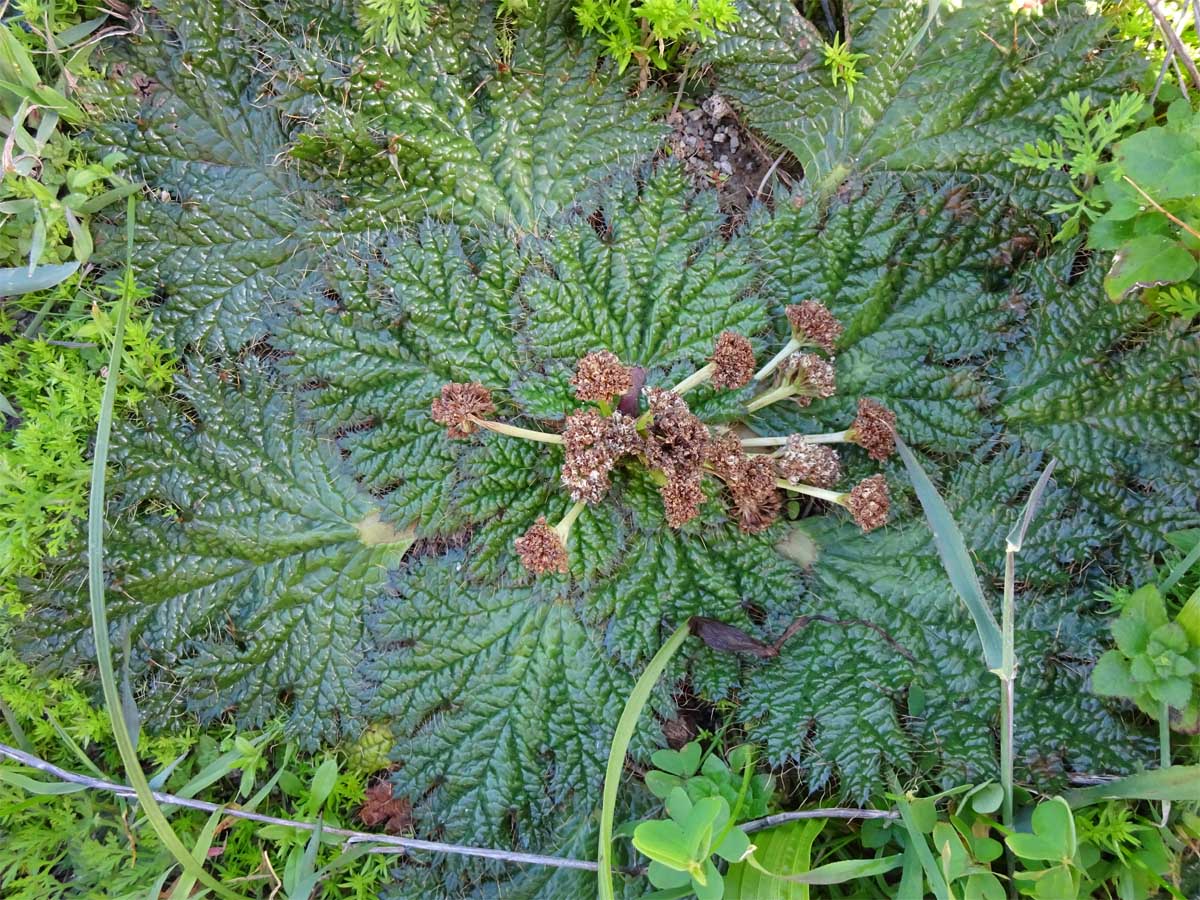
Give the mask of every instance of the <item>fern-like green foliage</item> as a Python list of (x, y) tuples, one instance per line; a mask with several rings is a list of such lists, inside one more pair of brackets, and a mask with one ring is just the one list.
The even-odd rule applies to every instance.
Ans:
[[(918, 172), (927, 177), (971, 176), (1009, 190), (1013, 184), (1009, 152), (1027, 142), (1052, 138), (1060, 103), (1071, 91), (1112, 93), (1128, 73), (1120, 55), (1106, 52), (1108, 23), (1075, 1), (1048, 5), (1045, 18), (1015, 20), (1005, 4), (981, 0), (968, 0), (929, 23), (927, 5), (900, 0), (855, 4), (848, 17), (849, 42), (853, 52), (867, 54), (856, 66), (861, 76), (852, 93), (834, 84), (832, 70), (823, 64), (825, 41), (789, 0), (741, 0), (741, 22), (704, 54), (716, 69), (722, 92), (737, 102), (754, 126), (801, 161), (809, 181), (831, 192), (848, 174), (872, 171)], [(1022, 195), (1037, 199), (1041, 186), (1023, 179)]]
[[(667, 528), (654, 483), (638, 470), (616, 469), (606, 502), (584, 510), (571, 531), (570, 574), (532, 581), (517, 563), (512, 542), (540, 515), (557, 522), (570, 503), (559, 483), (561, 449), (484, 432), (453, 442), (431, 418), (429, 405), (447, 381), (486, 383), (506, 421), (551, 431), (575, 405), (567, 383), (579, 355), (604, 348), (645, 371), (647, 385), (669, 386), (702, 364), (722, 330), (748, 334), (764, 359), (784, 341), (782, 306), (817, 296), (846, 324), (837, 349), (838, 397), (805, 408), (773, 406), (747, 421), (762, 434), (844, 430), (861, 394), (884, 402), (945, 493), (986, 573), (998, 573), (1004, 537), (1047, 456), (1059, 457), (1058, 482), (1021, 559), (1018, 731), (1020, 775), (1128, 769), (1150, 752), (1144, 737), (1084, 692), (1080, 661), (1099, 657), (1103, 634), (1086, 600), (1103, 568), (1129, 572), (1132, 554), (1158, 549), (1161, 530), (1200, 526), (1194, 502), (1200, 425), (1184, 403), (1196, 391), (1198, 350), (1175, 331), (1151, 332), (1144, 312), (1102, 300), (1097, 269), (1071, 245), (1044, 257), (1023, 201), (1044, 187), (1005, 162), (1015, 142), (1035, 139), (1069, 90), (1108, 91), (1122, 63), (1097, 43), (1098, 25), (1070, 7), (1006, 55), (1011, 23), (983, 40), (992, 15), (970, 5), (918, 34), (925, 13), (885, 2), (852, 19), (852, 51), (868, 53), (853, 101), (827, 83), (814, 31), (785, 4), (743, 10), (745, 25), (713, 50), (724, 86), (768, 137), (796, 152), (812, 178), (732, 230), (710, 192), (696, 192), (677, 168), (652, 165), (654, 89), (635, 100), (585, 44), (563, 43), (570, 12), (548, 3), (517, 35), (512, 57), (493, 56), (492, 12), (453, 3), (399, 54), (361, 53), (334, 3), (318, 24), (287, 33), (287, 11), (263, 3), (235, 41), (232, 4), (194, 15), (214, 28), (192, 34), (188, 0), (173, 0), (138, 56), (159, 81), (139, 110), (166, 154), (125, 125), (104, 131), (169, 195), (139, 239), (146, 271), (164, 285), (163, 321), (180, 323), (176, 342), (202, 344), (176, 402), (150, 404), (144, 422), (123, 424), (109, 599), (118, 648), (128, 639), (133, 671), (202, 714), (262, 722), (282, 705), (294, 734), (315, 741), (370, 725), (393, 733), (397, 789), (411, 797), (419, 829), (454, 839), (583, 852), (614, 719), (631, 682), (668, 632), (698, 613), (773, 639), (808, 615), (777, 658), (760, 662), (690, 646), (654, 703), (665, 714), (674, 686), (731, 705), (748, 738), (819, 786), (863, 799), (891, 768), (953, 780), (993, 776), (995, 688), (896, 467), (887, 469), (900, 508), (896, 523), (865, 538), (821, 517), (747, 536), (731, 524), (716, 496), (680, 531)], [(79, 653), (86, 624), (77, 559), (36, 588), (39, 621)], [(710, 422), (741, 419), (745, 394), (697, 389), (687, 400)], [(847, 447), (847, 470), (866, 470), (865, 452)], [(634, 750), (643, 757), (658, 737), (643, 726)], [(946, 104), (945, 83), (971, 86)], [(270, 254), (239, 235), (264, 235)]]

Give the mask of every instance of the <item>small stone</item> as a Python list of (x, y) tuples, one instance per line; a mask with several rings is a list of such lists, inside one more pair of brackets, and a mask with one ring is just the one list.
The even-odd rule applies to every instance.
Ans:
[(732, 108), (722, 95), (714, 93), (702, 102), (701, 107), (713, 120), (718, 121), (733, 113)]

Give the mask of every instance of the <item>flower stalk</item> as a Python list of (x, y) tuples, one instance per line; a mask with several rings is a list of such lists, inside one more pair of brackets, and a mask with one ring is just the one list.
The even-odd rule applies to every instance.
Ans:
[(849, 493), (837, 491), (806, 484), (797, 484), (785, 479), (778, 479), (776, 483), (779, 488), (836, 504), (845, 507), (848, 501)]
[(850, 442), (849, 430), (817, 434), (792, 435), (776, 436), (762, 436), (751, 438), (743, 438), (741, 442), (743, 447), (748, 448), (771, 447), (779, 447), (787, 445), (792, 437), (801, 438), (804, 443), (813, 444), (825, 444), (845, 442)]
[(843, 442), (854, 443), (864, 448), (872, 459), (883, 462), (895, 451), (895, 413), (870, 398), (860, 398), (856, 418), (848, 429), (842, 431), (808, 435), (770, 436), (743, 439), (742, 447), (774, 447), (798, 444), (826, 444)]
[(836, 378), (834, 368), (831, 362), (813, 353), (796, 352), (789, 356), (780, 370), (778, 385), (755, 398), (746, 407), (750, 413), (790, 397), (795, 397), (800, 406), (808, 406), (814, 398), (826, 399), (836, 394)]
[(785, 311), (791, 327), (791, 337), (784, 348), (753, 376), (754, 381), (763, 381), (793, 354), (805, 348), (819, 348), (833, 354), (836, 342), (843, 332), (843, 327), (823, 304), (814, 299), (802, 303), (788, 306)]
[(716, 370), (715, 364), (710, 362), (678, 383), (671, 389), (672, 393), (681, 395), (703, 384), (708, 381)]
[(761, 382), (767, 378), (792, 354), (802, 349), (806, 345), (795, 337), (792, 337), (777, 354), (760, 369), (754, 376), (754, 381)]
[(886, 524), (890, 508), (890, 498), (887, 483), (882, 475), (875, 475), (865, 479), (848, 492), (840, 492), (807, 484), (798, 484), (786, 479), (779, 479), (776, 483), (779, 488), (830, 502), (841, 506), (849, 511), (854, 520), (865, 533)]
[(531, 441), (559, 445), (563, 444), (563, 437), (559, 434), (539, 431), (492, 420), (481, 419), (475, 416), (470, 416), (469, 421), (475, 425), (503, 435)]
[(565, 546), (572, 527), (585, 507), (587, 502), (581, 500), (574, 503), (558, 524), (552, 528)]

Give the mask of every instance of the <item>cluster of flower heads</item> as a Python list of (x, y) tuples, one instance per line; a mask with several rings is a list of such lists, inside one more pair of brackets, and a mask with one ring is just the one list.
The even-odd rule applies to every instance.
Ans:
[(710, 428), (691, 411), (683, 395), (704, 382), (719, 390), (735, 390), (771, 379), (771, 384), (745, 406), (749, 413), (788, 398), (802, 406), (835, 395), (836, 385), (832, 354), (843, 327), (821, 302), (809, 301), (786, 308), (793, 335), (785, 347), (759, 372), (750, 340), (732, 331), (720, 334), (707, 364), (671, 389), (647, 386), (641, 392), (646, 408), (635, 416), (621, 410), (637, 410), (634, 370), (607, 350), (592, 351), (579, 360), (570, 383), (577, 400), (591, 405), (568, 414), (560, 433), (531, 430), (492, 420), (496, 408), (487, 389), (479, 383), (447, 383), (432, 404), (433, 418), (454, 438), (465, 438), (481, 427), (514, 437), (561, 445), (564, 458), (559, 480), (576, 503), (559, 524), (550, 526), (542, 516), (515, 544), (523, 565), (536, 574), (568, 571), (567, 539), (572, 525), (585, 506), (599, 504), (610, 490), (613, 469), (625, 460), (644, 465), (658, 485), (668, 525), (677, 529), (698, 515), (706, 500), (704, 481), (710, 475), (723, 485), (730, 517), (746, 532), (761, 532), (777, 520), (787, 492), (803, 494), (843, 506), (865, 532), (885, 524), (889, 510), (888, 486), (882, 474), (869, 477), (845, 493), (834, 490), (842, 474), (841, 460), (831, 444), (846, 442), (861, 445), (873, 460), (884, 461), (895, 449), (895, 415), (874, 400), (859, 399), (857, 416), (847, 430), (826, 434), (744, 438), (729, 428)]

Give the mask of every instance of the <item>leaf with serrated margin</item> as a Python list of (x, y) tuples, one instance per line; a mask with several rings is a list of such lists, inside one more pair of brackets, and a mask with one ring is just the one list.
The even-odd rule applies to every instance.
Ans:
[[(289, 733), (308, 745), (356, 730), (363, 699), (357, 667), (365, 649), (361, 605), (385, 589), (386, 565), (397, 563), (414, 539), (381, 519), (378, 502), (357, 487), (335, 452), (304, 429), (289, 395), (278, 390), (263, 372), (250, 365), (238, 373), (238, 387), (224, 385), (215, 373), (198, 368), (179, 384), (186, 407), (155, 401), (145, 405), (146, 428), (122, 439), (115, 455), (120, 467), (114, 486), (121, 499), (108, 545), (109, 613), (114, 633), (130, 640), (139, 669), (163, 683), (144, 704), (162, 715), (180, 690), (203, 719), (212, 719), (235, 707), (237, 721), (248, 727), (262, 725), (275, 714), (280, 696), (286, 696)], [(77, 571), (69, 568), (54, 577), (61, 589), (45, 595), (35, 623), (50, 647), (81, 639), (90, 625)]]
[(1018, 284), (1024, 316), (1012, 351), (996, 361), (995, 370), (1003, 382), (998, 413), (1008, 431), (1028, 446), (1060, 460), (1054, 480), (1072, 490), (1084, 513), (1107, 538), (1096, 555), (1103, 564), (1121, 567), (1126, 573), (1145, 572), (1149, 553), (1163, 549), (1164, 534), (1200, 525), (1195, 489), (1200, 482), (1200, 420), (1194, 402), (1200, 382), (1200, 343), (1177, 324), (1152, 326), (1146, 307), (1134, 303), (1112, 304), (1103, 296), (1100, 267), (1092, 266), (1075, 276), (1073, 250), (1069, 247), (1025, 274)]
[(1107, 45), (1108, 21), (1073, 0), (1046, 5), (1044, 19), (1015, 19), (1006, 5), (984, 0), (967, 0), (957, 9), (943, 13), (909, 52), (904, 52), (926, 23), (927, 5), (900, 0), (856, 4), (848, 10), (848, 45), (853, 52), (867, 54), (856, 66), (861, 75), (850, 100), (844, 85), (834, 85), (823, 55), (824, 37), (788, 0), (740, 0), (740, 21), (701, 55), (713, 65), (722, 93), (740, 107), (753, 127), (796, 156), (810, 186), (828, 195), (849, 175), (884, 171), (944, 179), (972, 179), (1017, 197), (1032, 208), (1047, 208), (1049, 178), (1018, 171), (1007, 159), (1013, 148), (1041, 138), (1052, 139), (1062, 100), (1073, 90), (1101, 99), (1123, 88), (1130, 77), (1130, 63), (1122, 52)]
[(161, 290), (164, 301), (155, 314), (177, 347), (194, 345), (208, 352), (230, 353), (264, 334), (268, 296), (294, 286), (317, 260), (324, 244), (336, 234), (335, 203), (282, 161), (290, 137), (270, 99), (260, 97), (266, 81), (256, 62), (273, 37), (260, 24), (261, 9), (227, 1), (166, 0), (145, 17), (146, 31), (135, 44), (117, 47), (100, 107), (106, 118), (94, 125), (91, 141), (129, 156), (130, 175), (144, 179), (152, 195), (139, 206), (134, 258), (141, 279)]
[(310, 114), (315, 122), (296, 147), (298, 156), (317, 169), (348, 184), (356, 203), (418, 219), (426, 216), (483, 226), (502, 225), (537, 234), (546, 222), (592, 191), (607, 176), (650, 154), (664, 129), (651, 121), (651, 101), (628, 96), (629, 79), (618, 75), (611, 64), (599, 64), (591, 46), (581, 45), (570, 31), (572, 15), (566, 3), (553, 0), (537, 4), (513, 37), (512, 59), (503, 60), (495, 38), (494, 8), (485, 4), (451, 3), (448, 19), (405, 41), (396, 52), (370, 49), (344, 68), (321, 67), (304, 85), (325, 99)]

